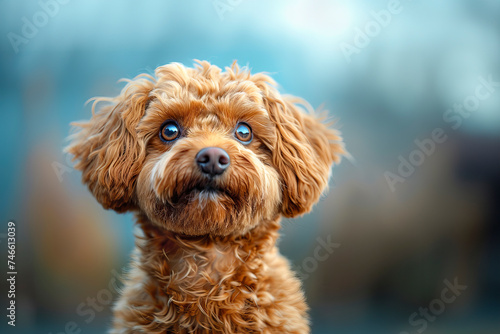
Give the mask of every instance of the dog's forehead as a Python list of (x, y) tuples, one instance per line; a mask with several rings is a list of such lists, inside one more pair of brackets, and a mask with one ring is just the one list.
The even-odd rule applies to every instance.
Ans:
[(263, 104), (262, 92), (251, 81), (230, 81), (216, 85), (205, 85), (180, 83), (176, 81), (166, 81), (156, 87), (151, 93), (152, 101), (151, 106), (146, 114), (153, 114), (160, 119), (174, 119), (186, 126), (203, 123), (209, 125), (223, 125), (234, 126), (234, 122), (238, 120), (245, 120), (249, 121), (253, 118), (268, 118), (268, 113)]
[(221, 115), (214, 112), (208, 112), (197, 115), (196, 120), (195, 120), (198, 125), (215, 127), (220, 125), (224, 123), (224, 119), (221, 118)]
[(224, 77), (218, 80), (196, 77), (192, 77), (183, 81), (173, 80), (163, 81), (159, 81), (154, 91), (159, 93), (165, 98), (191, 100), (200, 100), (206, 103), (216, 100), (230, 100), (235, 99), (239, 100), (244, 99), (257, 104), (262, 104), (263, 94), (262, 90), (251, 80), (230, 80)]

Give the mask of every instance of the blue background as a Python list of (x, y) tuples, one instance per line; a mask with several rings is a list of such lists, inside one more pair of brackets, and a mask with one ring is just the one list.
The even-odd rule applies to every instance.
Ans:
[[(440, 297), (447, 281), (457, 280), (468, 288), (435, 319), (427, 323), (426, 333), (498, 333), (500, 329), (500, 86), (454, 129), (443, 115), (475, 93), (482, 77), (500, 81), (500, 1), (491, 0), (400, 1), (397, 12), (386, 16), (382, 25), (374, 19), (390, 11), (389, 1), (248, 1), (65, 1), (4, 1), (0, 1), (0, 76), (1, 145), (0, 248), (6, 262), (6, 223), (12, 219), (17, 225), (17, 327), (7, 327), (5, 315), (0, 326), (2, 333), (50, 333), (71, 332), (72, 326), (82, 333), (104, 332), (110, 321), (111, 294), (116, 299), (113, 270), (120, 273), (126, 265), (133, 245), (133, 220), (130, 214), (120, 215), (102, 209), (80, 182), (80, 175), (62, 152), (72, 121), (90, 118), (90, 107), (83, 104), (93, 96), (115, 96), (123, 85), (116, 80), (153, 72), (157, 66), (176, 61), (191, 67), (194, 59), (206, 60), (223, 68), (236, 60), (256, 72), (267, 71), (280, 84), (280, 91), (303, 97), (315, 107), (324, 106), (337, 121), (352, 159), (345, 159), (334, 171), (330, 191), (309, 215), (299, 219), (284, 221), (280, 248), (302, 274), (304, 286), (311, 309), (313, 333), (416, 333), (423, 325), (412, 326), (408, 318)], [(391, 192), (385, 173), (397, 173), (401, 158), (407, 160), (419, 149), (414, 140), (427, 140), (438, 127), (447, 135), (412, 173)], [(315, 250), (326, 240), (341, 244), (325, 261), (314, 257)], [(5, 279), (0, 282), (3, 311), (7, 307)], [(349, 57), (345, 52), (347, 46), (358, 48)], [(30, 32), (26, 21), (39, 24)], [(12, 43), (12, 38), (25, 38), (21, 44)]]

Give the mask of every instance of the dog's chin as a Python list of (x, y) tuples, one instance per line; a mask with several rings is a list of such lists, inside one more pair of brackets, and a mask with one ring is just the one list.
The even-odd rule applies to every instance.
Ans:
[(203, 235), (226, 236), (232, 234), (240, 234), (249, 230), (257, 222), (256, 217), (251, 214), (255, 209), (255, 205), (252, 205), (252, 200), (248, 198), (242, 198), (240, 195), (231, 193), (229, 190), (210, 186), (195, 186), (171, 197), (166, 199), (162, 199), (156, 198), (156, 203), (150, 217), (153, 221), (170, 231), (185, 235), (198, 236)]

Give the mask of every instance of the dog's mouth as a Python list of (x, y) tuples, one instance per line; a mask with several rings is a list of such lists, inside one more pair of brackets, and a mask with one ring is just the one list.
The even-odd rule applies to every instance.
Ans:
[(211, 185), (199, 185), (189, 190), (189, 192), (200, 192), (215, 193), (213, 194), (220, 193), (225, 193), (225, 190), (219, 187), (218, 187)]
[(211, 200), (216, 201), (222, 198), (234, 198), (234, 194), (231, 193), (227, 188), (218, 186), (212, 183), (200, 183), (187, 188), (180, 193), (174, 196), (169, 200), (174, 204), (180, 204), (182, 203), (187, 204), (194, 201), (199, 200)]
[(194, 195), (198, 194), (203, 195), (216, 195), (221, 196), (223, 195), (230, 196), (229, 192), (226, 189), (211, 185), (199, 185), (187, 191), (190, 194), (194, 194)]

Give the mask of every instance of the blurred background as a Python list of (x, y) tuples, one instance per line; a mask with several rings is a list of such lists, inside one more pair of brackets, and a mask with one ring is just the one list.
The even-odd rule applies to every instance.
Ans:
[[(261, 1), (238, 0), (204, 1), (81, 1), (61, 0), (17, 1), (1, 0), (0, 5), (0, 73), (1, 147), (0, 240), (4, 277), (7, 259), (6, 225), (11, 219), (17, 225), (17, 327), (8, 327), (2, 314), (1, 333), (103, 333), (111, 322), (111, 300), (116, 298), (117, 279), (126, 267), (133, 244), (133, 216), (103, 210), (80, 182), (80, 175), (62, 152), (72, 121), (90, 118), (91, 112), (85, 102), (93, 96), (115, 96), (123, 86), (116, 80), (153, 72), (156, 67), (173, 61), (191, 66), (196, 58), (224, 67), (236, 60), (256, 72), (267, 71), (279, 82), (281, 91), (303, 97), (316, 107), (323, 105), (338, 122), (351, 157), (335, 168), (329, 192), (308, 216), (284, 221), (280, 246), (301, 277), (311, 309), (313, 333), (500, 333), (500, 0), (307, 1), (303, 0)], [(7, 306), (7, 282), (0, 280), (3, 313)]]

